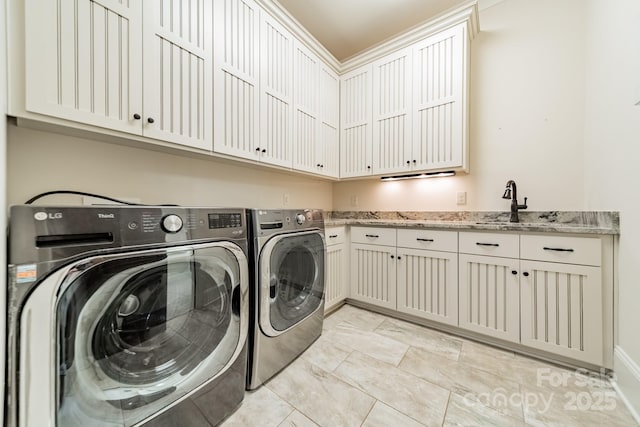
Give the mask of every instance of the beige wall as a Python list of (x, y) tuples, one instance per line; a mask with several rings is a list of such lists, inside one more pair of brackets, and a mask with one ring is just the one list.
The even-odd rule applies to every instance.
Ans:
[[(480, 1), (480, 34), (471, 44), (470, 131), (470, 175), (450, 178), (382, 183), (377, 180), (363, 180), (337, 183), (334, 187), (333, 203), (335, 210), (509, 210), (509, 202), (500, 198), (507, 180), (517, 180), (519, 199), (528, 195), (530, 210), (578, 210), (583, 208), (584, 67), (584, 0), (506, 0), (498, 3)], [(456, 206), (457, 191), (467, 191), (467, 206)], [(358, 196), (359, 207), (351, 206), (352, 196)]]
[[(283, 208), (283, 196), (286, 192), (289, 196), (289, 207), (331, 209), (332, 197), (332, 182), (311, 179), (303, 176), (283, 173), (247, 166), (241, 166), (208, 159), (199, 159), (117, 145), (33, 130), (9, 125), (8, 140), (8, 204), (18, 204), (39, 193), (57, 189), (79, 190), (116, 197), (139, 199), (143, 204), (168, 203), (186, 205), (231, 206), (274, 208)], [(69, 198), (50, 198), (42, 201), (52, 203), (76, 203), (80, 200), (75, 197)]]
[(618, 382), (629, 402), (635, 405), (635, 412), (640, 415), (640, 333), (638, 327), (640, 320), (640, 195), (637, 188), (640, 181), (640, 171), (637, 164), (640, 159), (640, 105), (634, 105), (640, 101), (640, 5), (637, 0), (593, 0), (589, 4), (587, 18), (588, 29), (586, 42), (589, 47), (587, 57), (585, 173), (584, 189), (587, 209), (609, 210), (619, 210), (621, 214), (621, 233), (619, 243), (619, 283), (617, 304), (618, 320), (618, 335), (614, 367), (618, 376)]

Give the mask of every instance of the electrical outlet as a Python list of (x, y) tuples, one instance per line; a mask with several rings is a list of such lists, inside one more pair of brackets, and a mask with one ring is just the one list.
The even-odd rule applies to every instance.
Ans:
[(290, 202), (290, 197), (289, 193), (283, 193), (283, 206), (288, 206)]
[(467, 193), (463, 191), (459, 192), (457, 192), (457, 205), (466, 205), (467, 201)]
[(352, 196), (351, 197), (351, 206), (353, 207), (357, 207), (359, 204), (359, 200), (358, 196), (354, 196), (356, 195)]

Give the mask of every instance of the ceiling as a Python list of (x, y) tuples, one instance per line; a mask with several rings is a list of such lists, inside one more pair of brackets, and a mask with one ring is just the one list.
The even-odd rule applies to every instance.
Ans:
[(465, 0), (277, 0), (281, 5), (295, 18), (326, 48), (341, 62), (357, 53), (456, 6), (469, 2)]

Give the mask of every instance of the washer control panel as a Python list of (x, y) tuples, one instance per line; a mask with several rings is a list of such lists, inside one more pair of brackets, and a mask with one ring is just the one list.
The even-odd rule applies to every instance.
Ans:
[(242, 226), (242, 215), (239, 213), (209, 213), (208, 216), (208, 224), (210, 229), (214, 229), (229, 228), (238, 227)]
[[(10, 227), (13, 231), (10, 238), (11, 262), (17, 264), (64, 259), (85, 252), (127, 246), (173, 243), (217, 239), (246, 239), (247, 215), (246, 210), (241, 208), (221, 208), (162, 206), (112, 206), (108, 205), (75, 207), (67, 206), (16, 205), (11, 207)], [(18, 232), (15, 230), (20, 230), (20, 238), (16, 238)]]
[(170, 214), (163, 217), (161, 223), (161, 227), (165, 232), (170, 233), (176, 233), (180, 231), (183, 226), (183, 222), (179, 215), (174, 214)]

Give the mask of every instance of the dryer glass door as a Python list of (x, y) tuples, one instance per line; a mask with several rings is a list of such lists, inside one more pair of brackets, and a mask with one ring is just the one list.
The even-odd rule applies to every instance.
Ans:
[(76, 267), (61, 288), (62, 292), (56, 307), (58, 376), (57, 381), (57, 426), (73, 426), (132, 425), (151, 417), (220, 373), (235, 357), (244, 344), (240, 326), (241, 263), (247, 264), (240, 249), (229, 243), (222, 243), (91, 259)]
[(268, 294), (268, 298), (264, 298), (263, 302), (268, 301), (269, 324), (265, 329), (273, 335), (287, 330), (319, 309), (323, 303), (324, 285), (324, 270), (325, 244), (321, 233), (317, 232), (279, 235), (265, 245), (262, 255), (262, 265), (265, 269), (263, 277), (268, 277), (268, 290), (265, 283), (263, 287), (263, 295)]

